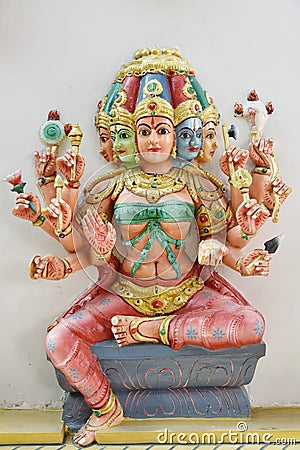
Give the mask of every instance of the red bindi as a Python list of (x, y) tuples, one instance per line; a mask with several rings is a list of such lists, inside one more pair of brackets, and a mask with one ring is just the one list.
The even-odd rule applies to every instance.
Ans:
[(154, 121), (154, 117), (151, 117), (151, 128), (154, 129), (155, 129), (154, 125), (155, 125)]

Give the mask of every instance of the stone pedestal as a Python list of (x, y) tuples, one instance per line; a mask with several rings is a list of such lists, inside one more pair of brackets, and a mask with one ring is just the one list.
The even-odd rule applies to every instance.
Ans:
[[(244, 385), (250, 383), (254, 374), (258, 359), (265, 354), (265, 343), (237, 348), (232, 348), (212, 351), (194, 346), (186, 346), (177, 351), (160, 344), (138, 344), (120, 348), (116, 347), (115, 340), (93, 344), (92, 349), (99, 361), (104, 372), (110, 380), (113, 392), (117, 395), (123, 407), (125, 417), (140, 418), (194, 417), (203, 418), (236, 417), (250, 417), (250, 405), (247, 393)], [(91, 413), (91, 409), (85, 404), (82, 396), (69, 385), (62, 374), (56, 370), (59, 385), (67, 392), (63, 415), (63, 419), (70, 430), (79, 429), (85, 422)]]

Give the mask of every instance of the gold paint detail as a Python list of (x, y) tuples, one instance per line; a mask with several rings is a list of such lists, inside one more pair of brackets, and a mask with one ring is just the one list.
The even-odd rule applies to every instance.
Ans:
[[(113, 284), (112, 289), (116, 294), (122, 297), (124, 301), (130, 305), (139, 312), (147, 316), (152, 316), (168, 314), (175, 312), (184, 306), (194, 294), (203, 288), (204, 282), (195, 275), (193, 276), (174, 287), (167, 287), (158, 285), (148, 286), (140, 286), (121, 276), (117, 282)], [(157, 306), (158, 302), (160, 306)]]

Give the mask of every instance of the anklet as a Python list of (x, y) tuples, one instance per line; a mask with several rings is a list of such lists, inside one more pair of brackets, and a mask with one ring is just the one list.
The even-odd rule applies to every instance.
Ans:
[(113, 408), (114, 407), (116, 398), (113, 392), (110, 389), (110, 396), (106, 404), (100, 409), (93, 409), (93, 413), (94, 413), (96, 417), (100, 417), (100, 416), (105, 414), (111, 411)]
[(172, 316), (167, 316), (162, 322), (160, 326), (159, 332), (161, 341), (164, 344), (169, 346), (170, 344), (168, 337), (168, 332), (170, 323), (173, 318), (177, 316), (173, 315), (170, 315)]

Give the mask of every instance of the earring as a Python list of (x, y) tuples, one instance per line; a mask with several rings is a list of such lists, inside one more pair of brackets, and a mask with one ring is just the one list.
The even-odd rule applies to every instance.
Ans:
[(172, 150), (171, 155), (173, 158), (176, 158), (177, 154), (177, 150), (176, 145), (174, 145)]
[(202, 159), (204, 157), (204, 153), (202, 149), (199, 151), (198, 157), (196, 158)]
[(134, 159), (136, 163), (140, 163), (139, 162), (140, 159), (139, 154), (136, 146), (134, 153)]

